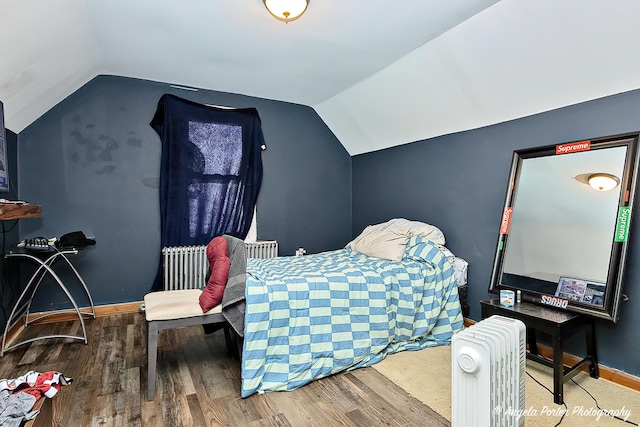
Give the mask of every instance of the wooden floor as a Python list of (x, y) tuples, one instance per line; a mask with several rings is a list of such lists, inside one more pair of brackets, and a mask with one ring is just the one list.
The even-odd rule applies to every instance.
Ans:
[[(200, 326), (159, 332), (158, 376), (155, 401), (146, 400), (146, 323), (142, 315), (136, 313), (105, 317), (87, 321), (89, 344), (65, 339), (40, 340), (10, 351), (0, 360), (0, 378), (15, 378), (29, 371), (58, 371), (74, 380), (71, 385), (63, 387), (51, 401), (51, 408), (36, 418), (36, 425), (69, 426), (332, 426), (449, 426), (449, 422), (409, 395), (372, 368), (364, 368), (319, 380), (292, 392), (276, 392), (240, 399), (240, 364), (238, 358), (227, 355), (222, 330), (206, 336)], [(41, 325), (31, 325), (21, 333), (20, 339), (57, 332), (67, 334), (78, 330), (80, 325), (78, 321)]]

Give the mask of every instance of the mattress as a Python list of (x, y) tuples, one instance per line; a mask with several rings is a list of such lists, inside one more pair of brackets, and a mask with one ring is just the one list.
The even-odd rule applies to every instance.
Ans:
[(342, 371), (370, 365), (395, 352), (449, 344), (452, 335), (462, 328), (463, 322), (453, 265), (433, 242), (413, 237), (408, 244), (402, 262), (367, 256), (347, 248), (336, 251), (304, 256), (249, 260), (247, 269), (245, 330), (242, 367), (242, 396), (246, 397), (256, 392), (292, 390), (313, 380)]

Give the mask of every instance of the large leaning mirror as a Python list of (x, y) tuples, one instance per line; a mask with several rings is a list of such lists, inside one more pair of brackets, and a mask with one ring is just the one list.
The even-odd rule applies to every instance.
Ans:
[(502, 290), (521, 291), (523, 300), (606, 319), (616, 322), (622, 290), (629, 230), (638, 162), (638, 133), (635, 133), (514, 151), (489, 291), (496, 293)]

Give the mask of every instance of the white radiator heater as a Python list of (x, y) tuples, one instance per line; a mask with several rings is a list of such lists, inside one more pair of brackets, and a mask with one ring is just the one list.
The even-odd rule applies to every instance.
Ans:
[(272, 258), (278, 256), (278, 245), (277, 241), (260, 241), (256, 242), (246, 242), (247, 254), (248, 258)]
[(501, 316), (494, 315), (475, 324), (454, 335), (452, 339), (452, 427), (479, 427), (524, 426), (526, 343), (526, 327), (522, 321)]
[[(205, 278), (209, 267), (209, 263), (206, 254), (206, 245), (200, 245), (196, 246), (166, 247), (162, 249), (163, 265), (163, 276), (164, 290), (195, 289), (199, 289), (205, 287)], [(270, 258), (278, 256), (278, 245), (277, 241), (259, 241), (257, 242), (246, 242), (247, 256), (250, 258)]]

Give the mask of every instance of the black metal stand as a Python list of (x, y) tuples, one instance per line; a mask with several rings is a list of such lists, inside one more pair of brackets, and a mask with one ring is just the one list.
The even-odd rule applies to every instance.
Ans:
[[(577, 374), (582, 366), (589, 362), (590, 377), (599, 378), (597, 359), (595, 331), (595, 323), (593, 319), (574, 313), (561, 311), (530, 303), (522, 302), (510, 307), (501, 306), (498, 300), (486, 300), (481, 302), (482, 319), (495, 314), (517, 319), (523, 321), (527, 328), (527, 343), (529, 348), (527, 358), (553, 368), (554, 376), (554, 403), (563, 404), (563, 385)], [(564, 366), (563, 358), (564, 354), (564, 340), (580, 329), (584, 329), (586, 342), (586, 355), (581, 361), (570, 367)], [(536, 338), (536, 331), (548, 334), (552, 337), (553, 360), (544, 357), (538, 353)]]

